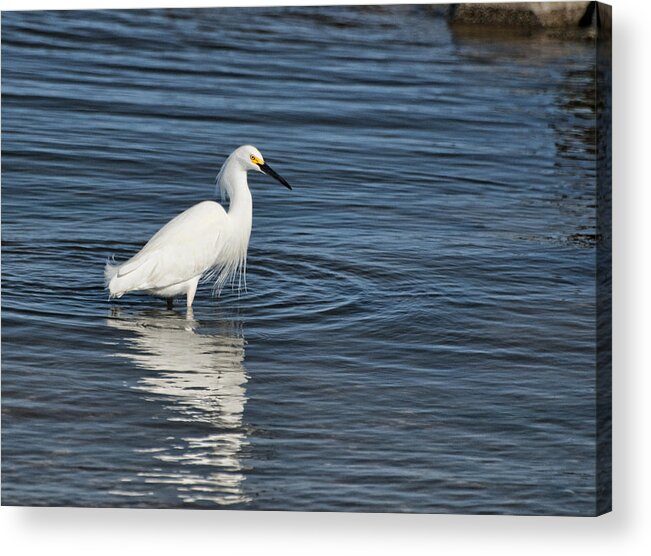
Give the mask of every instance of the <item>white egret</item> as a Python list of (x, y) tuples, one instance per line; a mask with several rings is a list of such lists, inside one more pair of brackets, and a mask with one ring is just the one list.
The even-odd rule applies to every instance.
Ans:
[(220, 291), (228, 279), (246, 272), (246, 258), (252, 223), (252, 199), (247, 180), (247, 171), (255, 170), (269, 175), (291, 190), (289, 183), (266, 164), (259, 150), (249, 144), (236, 149), (223, 164), (216, 181), (223, 198), (228, 197), (230, 204), (227, 212), (218, 202), (204, 201), (193, 206), (177, 216), (157, 232), (137, 254), (122, 264), (107, 263), (105, 269), (106, 284), (112, 297), (120, 297), (130, 291), (140, 291), (167, 299), (167, 305), (171, 308), (174, 297), (185, 294), (187, 298), (187, 308), (191, 308), (199, 282), (203, 276), (216, 277), (215, 286)]

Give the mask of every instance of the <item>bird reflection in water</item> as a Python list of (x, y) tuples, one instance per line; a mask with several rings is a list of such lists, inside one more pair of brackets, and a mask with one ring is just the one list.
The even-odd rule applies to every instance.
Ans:
[(165, 448), (150, 450), (153, 457), (163, 464), (160, 469), (149, 470), (139, 473), (139, 478), (146, 483), (175, 487), (181, 502), (188, 504), (215, 503), (221, 505), (240, 503), (248, 501), (242, 491), (243, 474), (239, 455), (247, 440), (242, 428), (243, 409), (247, 399), (245, 386), (248, 380), (244, 365), (244, 340), (240, 327), (230, 321), (214, 321), (210, 323), (211, 333), (198, 332), (199, 325), (190, 310), (185, 317), (169, 311), (152, 311), (135, 315), (122, 314), (114, 310), (107, 322), (110, 327), (134, 333), (125, 337), (128, 349), (116, 355), (132, 360), (138, 367), (156, 373), (141, 376), (136, 387), (144, 392), (169, 399), (172, 416), (167, 420), (198, 425), (197, 429), (205, 432), (208, 424), (209, 433), (181, 438), (171, 438)]

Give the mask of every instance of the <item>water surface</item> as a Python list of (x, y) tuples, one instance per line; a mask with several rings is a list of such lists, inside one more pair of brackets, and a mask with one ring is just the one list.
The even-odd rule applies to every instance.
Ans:
[[(442, 17), (422, 7), (286, 8), (2, 13), (2, 504), (355, 511), (593, 514), (595, 490), (595, 256), (594, 43), (537, 37), (479, 38), (451, 31)], [(214, 195), (213, 179), (229, 151), (246, 142), (258, 146), (272, 166), (295, 186), (291, 193), (264, 176), (250, 176), (255, 212), (246, 292), (227, 290), (216, 300), (207, 284), (200, 289), (191, 319), (181, 308), (168, 312), (162, 301), (134, 294), (109, 302), (102, 283), (105, 258), (126, 259), (177, 212)]]

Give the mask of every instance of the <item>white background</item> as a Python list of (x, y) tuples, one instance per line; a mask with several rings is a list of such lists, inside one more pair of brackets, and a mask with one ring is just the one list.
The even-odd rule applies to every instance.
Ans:
[[(649, 258), (651, 234), (649, 125), (651, 49), (651, 3), (644, 0), (612, 0), (614, 20), (613, 72), (614, 76), (614, 174), (613, 179), (614, 207), (614, 512), (599, 518), (580, 518), (308, 513), (153, 510), (106, 510), (31, 508), (1, 508), (0, 513), (0, 542), (4, 554), (92, 554), (98, 556), (127, 553), (191, 555), (288, 554), (425, 554), (538, 555), (589, 555), (651, 554), (650, 426), (651, 391), (649, 351)], [(2, 0), (2, 10), (25, 9), (192, 6), (348, 3), (356, 2), (281, 1), (175, 0)]]

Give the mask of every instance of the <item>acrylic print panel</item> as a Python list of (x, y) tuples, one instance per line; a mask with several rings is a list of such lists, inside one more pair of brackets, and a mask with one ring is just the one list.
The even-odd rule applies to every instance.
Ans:
[[(508, 6), (420, 5), (6, 12), (2, 14), (2, 504), (19, 505), (381, 512), (595, 515), (610, 509), (610, 8), (599, 3), (563, 3)], [(211, 288), (217, 272), (236, 261), (234, 278), (218, 293)], [(189, 208), (137, 258), (124, 266), (163, 225)], [(213, 181), (224, 163), (218, 185), (228, 193), (221, 209)], [(293, 186), (291, 191), (273, 178), (275, 172)], [(185, 299), (197, 287), (190, 310)]]

